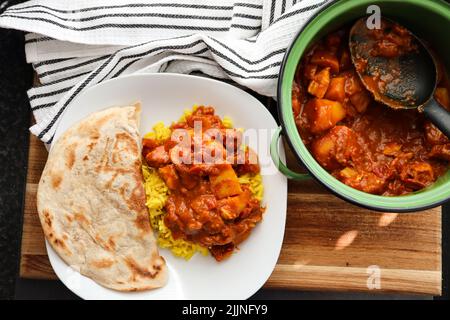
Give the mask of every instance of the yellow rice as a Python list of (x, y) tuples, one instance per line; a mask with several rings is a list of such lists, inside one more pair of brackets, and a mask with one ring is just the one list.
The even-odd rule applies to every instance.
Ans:
[[(166, 185), (155, 169), (143, 164), (142, 168), (144, 180), (144, 185), (146, 196), (146, 205), (148, 208), (151, 225), (153, 229), (157, 232), (157, 242), (160, 247), (169, 249), (174, 255), (189, 260), (197, 251), (204, 255), (208, 255), (208, 249), (204, 247), (194, 243), (180, 239), (175, 240), (172, 235), (170, 230), (164, 223), (163, 217), (166, 213), (164, 208), (170, 192)], [(264, 189), (263, 188), (262, 179), (260, 174), (253, 175), (246, 174), (239, 177), (239, 182), (243, 184), (248, 184), (251, 192), (257, 200), (262, 201)], [(165, 126), (163, 122), (159, 122), (151, 129), (154, 129), (143, 137), (150, 138), (161, 141), (170, 138), (171, 134), (171, 129)], [(198, 107), (194, 106), (191, 110), (186, 110), (179, 121), (185, 121), (187, 117)], [(225, 127), (232, 128), (232, 120), (228, 117), (224, 117), (222, 121)]]

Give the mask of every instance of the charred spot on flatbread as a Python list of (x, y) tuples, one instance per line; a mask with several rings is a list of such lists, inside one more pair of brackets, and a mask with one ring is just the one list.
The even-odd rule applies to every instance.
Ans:
[(52, 225), (52, 218), (48, 210), (45, 209), (43, 212), (44, 221), (45, 225), (47, 225), (50, 229)]
[(147, 268), (139, 266), (136, 262), (132, 257), (127, 257), (125, 260), (128, 267), (131, 271), (133, 281), (137, 281), (135, 280), (139, 278), (137, 277), (144, 278), (150, 278), (152, 279), (156, 277), (160, 270), (159, 269), (151, 268), (154, 270), (148, 270)]
[(51, 182), (53, 189), (58, 189), (60, 186), (63, 179), (63, 177), (62, 173), (57, 172), (57, 173), (52, 174), (50, 178), (51, 178)]
[(109, 268), (114, 264), (114, 260), (108, 259), (102, 259), (98, 260), (95, 260), (91, 262), (91, 266), (92, 264), (94, 267), (102, 269), (103, 268)]
[(75, 161), (76, 154), (75, 153), (77, 144), (75, 143), (71, 144), (73, 145), (68, 146), (65, 152), (65, 157), (66, 165), (68, 169), (72, 169), (73, 165), (74, 165)]

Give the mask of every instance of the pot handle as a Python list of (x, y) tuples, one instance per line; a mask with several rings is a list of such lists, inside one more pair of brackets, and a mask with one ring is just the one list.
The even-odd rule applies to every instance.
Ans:
[(297, 181), (301, 181), (306, 180), (311, 178), (311, 176), (307, 174), (303, 174), (297, 173), (289, 169), (280, 159), (278, 147), (279, 140), (282, 132), (282, 126), (278, 127), (273, 136), (270, 146), (270, 151), (271, 157), (279, 171), (289, 179), (292, 179)]

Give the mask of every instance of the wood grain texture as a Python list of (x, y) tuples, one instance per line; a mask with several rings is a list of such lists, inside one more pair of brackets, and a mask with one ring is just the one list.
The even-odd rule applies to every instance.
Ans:
[[(265, 286), (272, 288), (287, 288), (292, 289), (387, 292), (439, 295), (441, 291), (441, 209), (437, 208), (420, 213), (395, 215), (371, 212), (349, 204), (333, 196), (317, 183), (313, 180), (301, 183), (289, 182), (287, 224), (282, 251), (276, 267)], [(49, 263), (45, 248), (44, 239), (36, 209), (36, 191), (38, 182), (47, 157), (45, 147), (32, 135), (30, 141), (29, 165), (24, 216), (21, 266), (20, 273), (23, 278), (48, 279), (56, 278)], [(371, 275), (370, 270), (379, 270), (380, 276), (379, 289), (369, 289), (367, 283)], [(295, 166), (292, 154), (288, 153), (288, 164)]]

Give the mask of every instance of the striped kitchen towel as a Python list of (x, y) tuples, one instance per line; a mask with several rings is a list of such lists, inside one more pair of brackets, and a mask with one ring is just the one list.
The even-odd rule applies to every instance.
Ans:
[(59, 119), (71, 102), (85, 89), (103, 81), (126, 74), (161, 72), (184, 73), (200, 72), (209, 76), (229, 80), (267, 96), (275, 96), (278, 73), (285, 50), (296, 33), (316, 10), (326, 4), (327, 0), (129, 0), (33, 0), (7, 8), (0, 16), (0, 27), (17, 29), (26, 31), (25, 46), (27, 61), (33, 65), (41, 84), (29, 90), (28, 96), (37, 123), (29, 129), (44, 142), (51, 143)]

